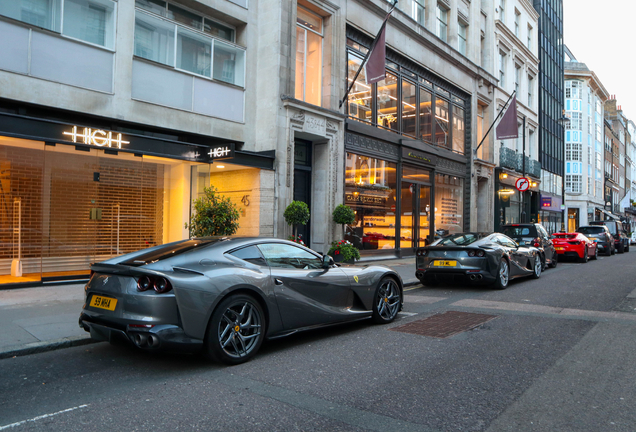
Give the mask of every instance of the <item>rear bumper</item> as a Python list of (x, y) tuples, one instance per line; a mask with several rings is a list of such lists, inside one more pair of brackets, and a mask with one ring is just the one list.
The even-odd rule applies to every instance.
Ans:
[(416, 269), (416, 277), (423, 283), (429, 282), (446, 283), (458, 283), (473, 284), (477, 285), (482, 284), (493, 284), (497, 278), (489, 272), (483, 270), (471, 269), (439, 269)]
[(119, 327), (115, 324), (104, 322), (96, 322), (85, 314), (81, 314), (79, 320), (79, 326), (90, 333), (92, 339), (103, 341), (126, 340), (141, 349), (154, 350), (195, 352), (203, 347), (203, 341), (198, 339), (192, 338), (186, 335), (182, 328), (175, 325), (154, 325), (150, 328), (126, 326), (124, 327)]
[(583, 258), (584, 256), (584, 247), (579, 250), (573, 249), (557, 250), (556, 253), (561, 256), (579, 258)]

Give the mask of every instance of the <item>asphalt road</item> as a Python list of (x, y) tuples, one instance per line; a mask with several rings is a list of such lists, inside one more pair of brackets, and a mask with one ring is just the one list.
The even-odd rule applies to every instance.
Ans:
[[(416, 288), (407, 292), (405, 308), (395, 323), (383, 327), (364, 322), (301, 334), (265, 343), (258, 356), (247, 364), (229, 367), (209, 363), (197, 355), (148, 354), (126, 346), (115, 346), (104, 343), (15, 358), (0, 360), (0, 431), (230, 431), (636, 431), (636, 389), (633, 370), (636, 364), (636, 253), (632, 252), (582, 264), (560, 263), (556, 269), (548, 269), (539, 280), (516, 280), (504, 291), (462, 287)], [(491, 314), (497, 317), (473, 329), (442, 339), (389, 330), (448, 310)]]

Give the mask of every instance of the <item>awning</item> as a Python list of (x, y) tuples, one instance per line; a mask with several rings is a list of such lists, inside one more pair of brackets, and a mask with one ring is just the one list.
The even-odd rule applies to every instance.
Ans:
[(598, 208), (596, 209), (600, 211), (603, 213), (607, 216), (615, 220), (619, 221), (621, 220), (620, 217), (617, 216), (601, 208), (596, 207)]

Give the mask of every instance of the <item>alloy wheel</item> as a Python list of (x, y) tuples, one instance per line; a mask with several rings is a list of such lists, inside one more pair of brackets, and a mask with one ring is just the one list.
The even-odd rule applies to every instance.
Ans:
[(400, 293), (397, 285), (393, 279), (387, 279), (380, 287), (378, 291), (378, 295), (376, 299), (377, 305), (377, 310), (378, 314), (383, 320), (388, 321), (393, 320), (399, 311), (400, 301)]
[(538, 254), (535, 258), (534, 272), (536, 277), (538, 278), (541, 274), (543, 268), (543, 264), (540, 256)]
[(260, 311), (252, 301), (240, 300), (228, 305), (222, 316), (218, 326), (218, 339), (221, 347), (227, 356), (234, 358), (242, 358), (248, 356), (257, 346), (261, 335), (263, 318)]
[(499, 276), (501, 284), (502, 287), (506, 287), (508, 284), (509, 278), (508, 265), (506, 261), (504, 260), (503, 259), (500, 265)]

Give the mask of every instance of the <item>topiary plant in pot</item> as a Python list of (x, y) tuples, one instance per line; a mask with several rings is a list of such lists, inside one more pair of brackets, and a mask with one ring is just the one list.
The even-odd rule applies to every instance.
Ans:
[(343, 204), (339, 204), (334, 210), (332, 214), (333, 220), (336, 224), (342, 225), (342, 238), (346, 237), (345, 236), (345, 225), (349, 224), (353, 224), (355, 221), (355, 214), (353, 210), (349, 207)]
[(190, 224), (186, 223), (185, 227), (189, 230), (190, 238), (210, 236), (225, 236), (235, 234), (239, 227), (239, 213), (235, 204), (231, 202), (229, 198), (218, 193), (217, 189), (212, 186), (204, 188), (204, 195), (194, 201), (194, 211), (190, 218)]
[(292, 201), (285, 210), (284, 214), (284, 218), (287, 224), (293, 227), (293, 237), (298, 240), (296, 225), (306, 225), (310, 217), (310, 213), (307, 204), (301, 201)]

